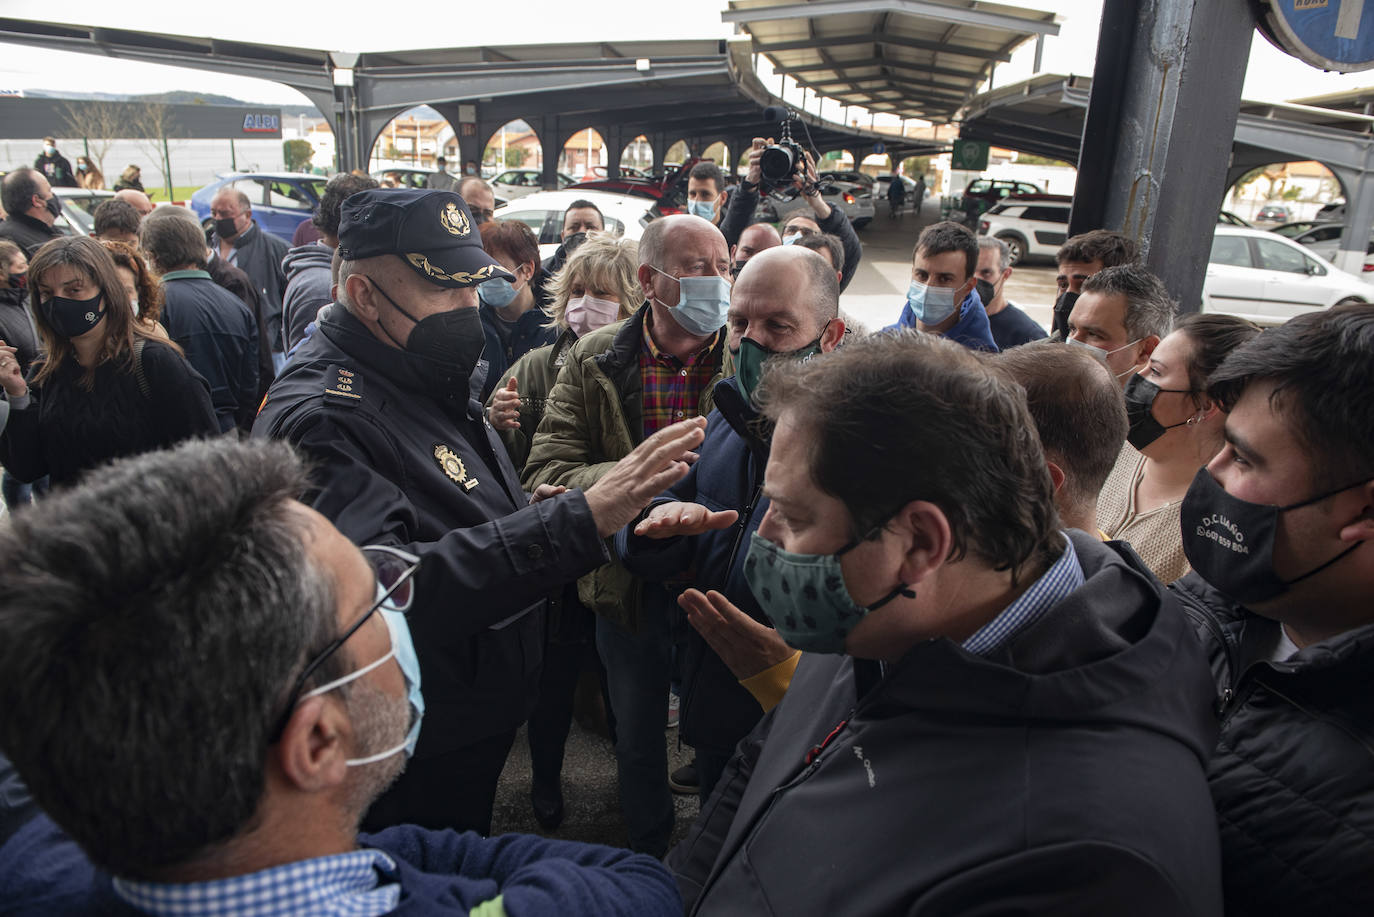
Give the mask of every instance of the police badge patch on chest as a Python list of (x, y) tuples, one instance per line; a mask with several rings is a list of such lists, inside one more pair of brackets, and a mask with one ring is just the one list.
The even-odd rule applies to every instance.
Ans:
[(478, 486), (478, 480), (468, 476), (467, 470), (464, 463), (456, 453), (446, 445), (439, 443), (434, 446), (433, 454), (441, 470), (455, 483), (461, 486), (465, 492), (469, 492)]

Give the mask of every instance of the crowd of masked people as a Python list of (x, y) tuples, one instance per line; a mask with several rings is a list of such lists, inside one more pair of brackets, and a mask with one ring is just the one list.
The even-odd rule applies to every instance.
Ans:
[[(846, 320), (839, 301), (863, 254), (845, 216), (824, 203), (810, 162), (794, 178), (804, 208), (777, 227), (750, 222), (760, 194), (759, 140), (737, 187), (709, 162), (690, 173), (687, 213), (654, 219), (637, 244), (613, 236), (590, 201), (568, 207), (557, 252), (544, 259), (528, 226), (491, 219), (491, 188), (474, 175), (431, 189), (386, 189), (362, 174), (335, 175), (299, 245), (262, 233), (247, 200), (228, 189), (213, 200), (209, 234), (182, 208), (102, 203), (93, 237), (51, 237), (51, 183), (32, 168), (5, 176), (0, 234), (0, 455), (11, 512), (0, 534), (0, 907), (18, 914), (1128, 914), (1367, 914), (1374, 910), (1374, 554), (1374, 306), (1333, 306), (1264, 330), (1228, 315), (1183, 315), (1127, 236), (1101, 229), (1068, 239), (1058, 254), (1060, 292), (1048, 335), (1005, 297), (1010, 253), (953, 222), (928, 225), (914, 242), (909, 288), (891, 326), (870, 334)], [(597, 670), (612, 728), (625, 846), (563, 838), (563, 760), (578, 679)], [(546, 836), (490, 833), (497, 782), (522, 725), (531, 749), (530, 805)], [(669, 779), (664, 724), (672, 691), (694, 763)], [(685, 834), (675, 830), (674, 787), (698, 792), (701, 812)]]

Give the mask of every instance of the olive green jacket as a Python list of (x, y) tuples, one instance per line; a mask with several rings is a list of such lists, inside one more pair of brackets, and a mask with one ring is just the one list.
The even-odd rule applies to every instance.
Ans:
[[(629, 318), (594, 331), (575, 342), (548, 396), (543, 417), (534, 436), (522, 475), (522, 484), (528, 491), (543, 483), (585, 489), (589, 488), (643, 440), (643, 386), (639, 363), (643, 345), (644, 321), (650, 307), (647, 303)], [(643, 585), (616, 560), (582, 577), (577, 585), (581, 603), (627, 630), (637, 631)], [(713, 389), (721, 377), (719, 370), (702, 392), (698, 410), (702, 417), (711, 413)], [(718, 368), (723, 358), (725, 334), (720, 335), (709, 357)]]
[(548, 396), (577, 339), (576, 334), (570, 329), (564, 329), (554, 343), (533, 349), (518, 359), (495, 388), (487, 401), (487, 408), (491, 407), (497, 391), (505, 388), (511, 378), (516, 379), (519, 398), (518, 428), (497, 431), (517, 472), (521, 471), (527, 462), (533, 437), (543, 417)]

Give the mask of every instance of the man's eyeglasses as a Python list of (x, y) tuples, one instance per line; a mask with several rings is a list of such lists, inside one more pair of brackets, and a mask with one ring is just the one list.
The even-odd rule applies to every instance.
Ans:
[(274, 743), (279, 740), (308, 680), (320, 666), (350, 638), (379, 608), (404, 614), (410, 609), (414, 595), (413, 576), (422, 561), (419, 557), (394, 547), (382, 545), (363, 546), (362, 553), (373, 569), (376, 583), (377, 598), (354, 623), (311, 659), (294, 683), (283, 712), (274, 728), (269, 741)]

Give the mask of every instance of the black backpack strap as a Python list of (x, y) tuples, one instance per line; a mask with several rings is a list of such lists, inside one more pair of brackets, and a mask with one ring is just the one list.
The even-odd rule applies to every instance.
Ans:
[(150, 387), (143, 369), (142, 353), (146, 340), (138, 337), (133, 344), (133, 354), (134, 370), (140, 391), (145, 399), (151, 399)]

